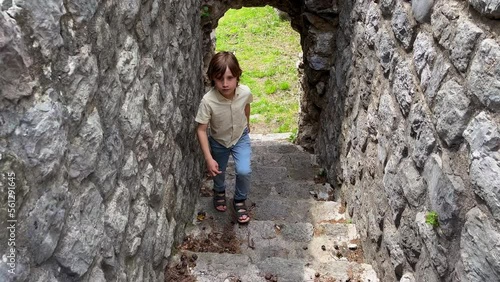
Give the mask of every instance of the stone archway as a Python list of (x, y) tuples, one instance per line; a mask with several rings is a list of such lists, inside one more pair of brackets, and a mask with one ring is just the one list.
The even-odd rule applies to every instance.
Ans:
[(289, 15), (292, 28), (300, 34), (300, 42), (303, 53), (303, 75), (301, 81), (303, 92), (301, 99), (299, 122), (298, 143), (310, 151), (314, 151), (314, 146), (319, 127), (319, 121), (321, 110), (327, 102), (324, 96), (333, 67), (335, 59), (335, 34), (338, 23), (338, 11), (336, 6), (332, 5), (332, 1), (318, 0), (301, 1), (293, 0), (282, 1), (276, 0), (240, 0), (236, 1), (220, 0), (202, 0), (200, 8), (202, 12), (203, 54), (205, 69), (215, 49), (214, 38), (214, 31), (218, 25), (219, 20), (230, 8), (237, 9), (244, 7), (256, 7), (269, 5)]

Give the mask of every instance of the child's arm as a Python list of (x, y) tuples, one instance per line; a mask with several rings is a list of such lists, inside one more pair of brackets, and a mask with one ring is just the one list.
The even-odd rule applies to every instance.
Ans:
[(250, 132), (250, 104), (246, 104), (245, 109), (245, 115), (247, 119), (247, 124), (248, 132)]
[(221, 172), (219, 169), (218, 163), (214, 160), (210, 152), (208, 137), (206, 132), (208, 125), (206, 124), (198, 124), (197, 133), (198, 140), (200, 144), (200, 146), (203, 152), (206, 163), (207, 169), (210, 176), (215, 176)]

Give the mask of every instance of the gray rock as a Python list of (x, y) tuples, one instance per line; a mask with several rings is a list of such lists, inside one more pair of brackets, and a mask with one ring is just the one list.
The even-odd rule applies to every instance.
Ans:
[(0, 124), (2, 125), (0, 128), (0, 138), (5, 138), (13, 132), (19, 124), (21, 116), (18, 113), (8, 109), (3, 109), (0, 113)]
[(73, 17), (78, 24), (87, 23), (94, 15), (98, 5), (99, 0), (92, 0), (88, 1), (80, 0), (75, 0), (77, 1), (72, 1), (67, 3), (66, 7), (68, 11)]
[(87, 120), (83, 125), (81, 130), (69, 146), (69, 155), (68, 153), (69, 167), (68, 176), (71, 178), (76, 178), (80, 181), (86, 177), (95, 170), (98, 158), (98, 154), (101, 150), (103, 141), (103, 132), (100, 126), (100, 119), (98, 113), (94, 110)]
[(431, 11), (434, 4), (434, 0), (413, 0), (412, 2), (411, 0), (412, 8), (412, 12), (414, 17), (418, 22), (422, 23), (427, 21), (430, 20)]
[(450, 80), (443, 85), (441, 89), (437, 94), (435, 101), (434, 113), (436, 129), (439, 136), (445, 141), (448, 146), (451, 146), (460, 143), (462, 139), (462, 134), (466, 127), (471, 115), (470, 100), (465, 94), (464, 88), (454, 81)]
[(118, 56), (118, 60), (116, 66), (120, 80), (123, 84), (123, 88), (125, 89), (131, 84), (135, 77), (137, 73), (139, 61), (138, 47), (137, 43), (132, 37), (128, 36), (123, 44), (123, 48), (120, 52)]
[(469, 144), (471, 158), (476, 158), (486, 156), (491, 156), (498, 160), (500, 160), (498, 153), (498, 148), (500, 136), (500, 126), (488, 112), (482, 111), (469, 122), (467, 129), (464, 131), (463, 135)]
[(460, 211), (462, 207), (460, 200), (465, 188), (461, 179), (444, 171), (441, 158), (434, 153), (428, 160), (425, 165), (423, 176), (428, 186), (429, 199), (431, 204), (430, 208), (438, 214), (440, 227), (447, 236), (450, 236), (455, 233), (458, 226), (458, 220)]
[(410, 137), (414, 137), (415, 141), (411, 143), (412, 150), (411, 155), (413, 160), (418, 168), (422, 168), (424, 165), (428, 157), (433, 151), (436, 145), (436, 140), (434, 136), (435, 133), (428, 114), (422, 103), (415, 103), (412, 107), (408, 121), (410, 126)]
[(91, 182), (82, 187), (82, 194), (76, 198), (70, 210), (65, 224), (67, 230), (62, 237), (57, 251), (55, 254), (58, 263), (65, 267), (72, 273), (79, 277), (86, 273), (93, 261), (97, 251), (100, 246), (104, 232), (103, 218), (104, 212), (104, 207), (102, 203), (102, 198), (96, 188)]
[(413, 76), (413, 73), (410, 68), (411, 63), (406, 60), (400, 60), (397, 64), (394, 73), (394, 78), (392, 90), (393, 95), (395, 96), (398, 103), (403, 116), (408, 116), (415, 92)]
[(463, 73), (466, 71), (478, 38), (484, 33), (478, 26), (467, 20), (459, 20), (457, 27), (456, 34), (454, 39), (450, 58), (452, 62), (459, 71)]
[(416, 23), (413, 18), (409, 14), (409, 7), (405, 3), (401, 1), (397, 1), (393, 14), (391, 24), (393, 32), (395, 36), (401, 43), (406, 50), (409, 50), (412, 46), (414, 38), (414, 30)]
[(365, 23), (366, 26), (365, 33), (364, 37), (368, 45), (368, 46), (372, 47), (375, 45), (377, 38), (377, 33), (380, 27), (379, 26), (381, 16), (380, 14), (380, 10), (375, 2), (371, 2), (368, 9), (366, 16)]
[(424, 31), (420, 31), (416, 37), (414, 44), (413, 60), (419, 77), (421, 80), (420, 84), (424, 91), (427, 88), (430, 78), (435, 59), (437, 55), (434, 46), (432, 35)]
[(37, 104), (32, 108), (30, 108), (22, 118), (20, 126), (15, 130), (15, 138), (19, 141), (14, 144), (16, 153), (23, 158), (31, 169), (32, 178), (37, 182), (41, 182), (52, 176), (58, 172), (62, 164), (63, 157), (66, 151), (67, 139), (67, 134), (63, 124), (64, 109), (59, 102), (46, 101)]
[(416, 282), (416, 281), (415, 277), (413, 273), (405, 273), (401, 278), (399, 282)]
[(20, 14), (30, 27), (33, 33), (29, 35), (32, 36), (36, 39), (36, 45), (40, 47), (43, 56), (47, 58), (51, 57), (51, 53), (63, 44), (63, 39), (60, 30), (61, 29), (60, 20), (66, 11), (62, 0), (32, 1), (28, 0), (15, 1), (15, 7), (8, 10)]
[[(420, 236), (421, 236), (426, 248), (429, 253), (430, 259), (432, 263), (441, 277), (446, 273), (448, 266), (446, 256), (447, 250), (440, 244), (436, 233), (432, 226), (425, 222), (425, 218), (426, 214), (424, 212), (420, 212), (416, 214), (415, 222), (418, 227)], [(437, 280), (427, 280), (430, 281), (439, 281)]]
[(495, 227), (495, 225), (479, 208), (475, 207), (466, 214), (466, 221), (461, 234), (461, 248), (460, 253), (462, 261), (468, 281), (496, 281), (500, 276), (500, 247), (497, 242), (500, 242), (500, 232)]
[(135, 83), (128, 92), (124, 102), (121, 109), (119, 116), (119, 120), (123, 135), (125, 145), (132, 145), (140, 131), (141, 128), (144, 110), (143, 108), (144, 98), (144, 94), (139, 83)]
[(38, 265), (51, 257), (59, 241), (64, 226), (64, 222), (68, 203), (68, 183), (55, 183), (48, 191), (41, 195), (25, 222), (26, 226), (21, 227), (24, 235), (31, 249), (36, 250), (32, 254), (34, 262)]
[(467, 77), (467, 85), (470, 92), (474, 95), (488, 108), (496, 112), (500, 112), (500, 45), (493, 39), (485, 39), (480, 44), (477, 52), (472, 61), (469, 73)]
[(419, 207), (423, 202), (426, 191), (426, 186), (420, 174), (415, 167), (414, 162), (410, 159), (406, 158), (401, 161), (398, 170), (398, 177), (404, 192), (404, 195), (409, 204), (415, 207)]
[(399, 225), (400, 218), (402, 213), (406, 206), (404, 195), (403, 187), (402, 187), (398, 177), (398, 171), (397, 166), (399, 159), (398, 157), (393, 155), (389, 160), (384, 172), (383, 181), (384, 188), (392, 213), (393, 218), (392, 218), (394, 225)]
[(393, 268), (395, 273), (401, 273), (405, 264), (406, 259), (402, 248), (399, 243), (400, 239), (399, 234), (394, 226), (387, 222), (384, 226), (384, 234), (383, 238), (384, 242), (383, 242), (389, 254)]
[(445, 49), (450, 50), (451, 48), (452, 41), (455, 35), (456, 24), (456, 20), (459, 16), (459, 10), (463, 8), (460, 4), (460, 7), (457, 2), (447, 1), (442, 2), (438, 2), (434, 7), (431, 17), (431, 25), (434, 37), (438, 40), (439, 44), (445, 48)]
[(395, 0), (381, 0), (380, 3), (380, 8), (384, 16), (390, 16), (392, 13), (394, 8)]
[(128, 189), (124, 187), (122, 183), (119, 183), (114, 193), (108, 203), (106, 203), (105, 213), (104, 220), (105, 234), (110, 238), (115, 252), (121, 249), (120, 247), (125, 235), (124, 232), (128, 222), (129, 211), (130, 207), (130, 194)]
[(140, 1), (132, 0), (126, 0), (119, 2), (116, 6), (117, 14), (118, 18), (117, 19), (118, 22), (123, 22), (126, 26), (130, 28), (133, 23), (135, 18), (139, 12), (141, 5)]
[(478, 11), (483, 15), (486, 17), (494, 19), (500, 19), (500, 1), (498, 0), (468, 0), (469, 3)]
[(395, 43), (393, 38), (390, 34), (386, 32), (380, 31), (378, 34), (378, 38), (376, 46), (377, 54), (380, 63), (383, 69), (385, 75), (387, 75), (390, 71), (393, 64), (393, 59), (395, 51)]
[(473, 159), (470, 168), (470, 175), (472, 183), (474, 186), (474, 192), (484, 200), (491, 211), (495, 219), (500, 220), (500, 196), (498, 192), (500, 188), (500, 161), (488, 156)]
[(440, 88), (443, 81), (447, 75), (449, 70), (451, 66), (446, 60), (444, 56), (438, 55), (436, 59), (433, 67), (430, 76), (429, 82), (425, 91), (425, 95), (427, 102), (431, 105), (433, 105), (435, 96), (437, 92)]
[(99, 73), (98, 70), (97, 60), (95, 56), (91, 54), (91, 45), (84, 45), (79, 51), (77, 55), (69, 57), (65, 71), (67, 72), (68, 77), (64, 82), (68, 84), (66, 92), (64, 90), (64, 95), (69, 102), (68, 105), (68, 111), (72, 120), (76, 127), (80, 122), (82, 117), (85, 113), (89, 101), (92, 101), (94, 95), (97, 90), (97, 81)]
[(129, 256), (134, 256), (136, 253), (141, 243), (143, 236), (142, 236), (145, 229), (148, 217), (149, 209), (146, 197), (143, 193), (139, 193), (138, 197), (136, 198), (131, 207), (131, 213), (127, 230), (126, 235), (126, 239), (125, 243), (126, 249), (126, 254)]
[(28, 54), (27, 49), (21, 35), (21, 31), (15, 20), (11, 18), (6, 12), (0, 12), (0, 30), (3, 30), (0, 34), (0, 60), (2, 63), (0, 66), (0, 98), (5, 98), (11, 100), (16, 100), (32, 94), (32, 90), (36, 83), (31, 76), (29, 72), (29, 69), (33, 62), (31, 58)]

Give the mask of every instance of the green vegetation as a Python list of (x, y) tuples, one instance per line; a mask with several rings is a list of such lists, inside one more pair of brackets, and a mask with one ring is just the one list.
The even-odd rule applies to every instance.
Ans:
[(426, 213), (426, 220), (425, 218), (426, 223), (434, 227), (435, 228), (439, 226), (438, 216), (437, 212), (433, 211)]
[(237, 10), (229, 10), (220, 21), (216, 31), (217, 39), (217, 51), (230, 51), (235, 53), (243, 70), (243, 74), (240, 82), (250, 87), (254, 96), (251, 113), (252, 133), (263, 133), (296, 132), (299, 108), (300, 88), (296, 66), (301, 51), (299, 34), (292, 29), (289, 22), (281, 19), (277, 13), (272, 7), (267, 6), (262, 8), (244, 8)]

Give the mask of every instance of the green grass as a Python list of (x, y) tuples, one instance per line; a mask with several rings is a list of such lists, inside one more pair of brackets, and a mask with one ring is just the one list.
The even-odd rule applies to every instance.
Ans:
[(251, 114), (252, 133), (296, 132), (299, 107), (300, 89), (296, 67), (301, 51), (299, 34), (292, 29), (289, 22), (281, 19), (272, 7), (267, 6), (260, 8), (244, 8), (236, 10), (229, 10), (220, 20), (216, 32), (217, 40), (216, 51), (234, 51), (244, 72), (240, 82), (250, 87), (254, 96), (254, 101), (251, 108)]

